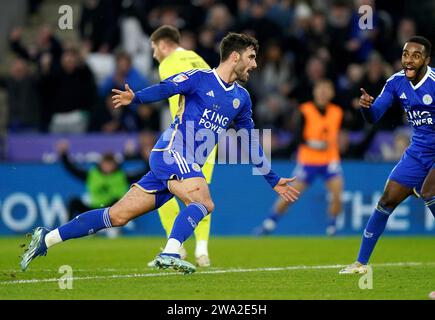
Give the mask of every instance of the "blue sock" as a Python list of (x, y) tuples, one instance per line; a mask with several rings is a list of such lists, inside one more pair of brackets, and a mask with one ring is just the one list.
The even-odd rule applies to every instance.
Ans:
[(433, 197), (429, 199), (425, 199), (425, 203), (426, 205), (430, 210), (434, 217), (435, 219), (435, 197)]
[(390, 214), (392, 213), (393, 209), (388, 209), (384, 208), (378, 204), (377, 208), (375, 209), (368, 222), (364, 232), (360, 249), (357, 261), (363, 264), (367, 264), (373, 251), (378, 239), (383, 232), (387, 223)]
[(208, 213), (204, 205), (200, 204), (201, 203), (191, 202), (185, 209), (181, 210), (176, 218), (169, 238), (177, 239), (181, 244), (191, 235), (198, 224)]
[(337, 221), (336, 217), (329, 216), (328, 222), (328, 226), (334, 226), (335, 228), (336, 224), (336, 219)]
[(102, 208), (98, 209), (91, 210), (77, 216), (73, 219), (67, 223), (58, 228), (59, 234), (63, 241), (73, 238), (78, 238), (86, 236), (95, 233), (100, 230), (104, 228), (112, 228), (109, 215), (109, 208)]
[(278, 221), (283, 215), (279, 213), (274, 209), (273, 209), (267, 219), (270, 219), (273, 220), (276, 224)]

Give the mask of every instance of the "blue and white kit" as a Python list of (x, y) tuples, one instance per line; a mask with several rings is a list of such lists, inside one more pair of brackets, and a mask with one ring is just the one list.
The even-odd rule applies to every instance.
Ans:
[(425, 75), (418, 84), (414, 85), (407, 79), (403, 70), (395, 74), (388, 79), (381, 93), (376, 99), (370, 108), (361, 108), (363, 114), (367, 121), (371, 122), (375, 122), (381, 118), (384, 113), (392, 104), (394, 100), (399, 100), (406, 113), (409, 124), (413, 127), (413, 133), (410, 145), (407, 149), (398, 163), (390, 174), (389, 179), (393, 180), (404, 186), (415, 189), (417, 193), (420, 193), (423, 182), (430, 170), (435, 168), (435, 75), (435, 69), (428, 66)]
[[(237, 129), (245, 129), (249, 134), (254, 127), (254, 123), (252, 119), (252, 104), (248, 91), (236, 82), (229, 84), (225, 83), (218, 75), (215, 69), (211, 70), (199, 70), (194, 69), (170, 77), (155, 85), (136, 92), (132, 103), (147, 103), (165, 99), (176, 94), (180, 94), (179, 109), (173, 122), (169, 128), (163, 132), (153, 149), (150, 158), (150, 172), (134, 184), (146, 192), (156, 194), (156, 208), (161, 206), (173, 196), (168, 189), (167, 181), (173, 179), (180, 180), (195, 177), (203, 177), (201, 169), (212, 149), (218, 141), (220, 135), (233, 123)], [(262, 161), (255, 165), (273, 188), (280, 179), (271, 169), (262, 149), (257, 136), (251, 134), (248, 136), (249, 150), (256, 150)]]

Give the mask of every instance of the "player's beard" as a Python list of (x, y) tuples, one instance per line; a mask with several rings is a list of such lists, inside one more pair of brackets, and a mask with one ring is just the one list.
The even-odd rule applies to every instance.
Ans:
[(246, 67), (240, 64), (237, 64), (234, 70), (235, 74), (236, 72), (237, 80), (238, 80), (242, 82), (247, 82), (249, 78), (249, 74), (248, 71), (245, 71)]

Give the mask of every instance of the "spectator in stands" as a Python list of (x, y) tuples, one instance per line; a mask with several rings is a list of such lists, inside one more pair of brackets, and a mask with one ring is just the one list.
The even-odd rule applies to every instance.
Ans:
[(215, 38), (214, 40), (216, 45), (218, 45), (224, 36), (230, 31), (234, 29), (234, 25), (233, 18), (226, 5), (221, 3), (214, 4), (209, 10), (206, 21), (206, 26), (211, 29), (215, 30)]
[(180, 45), (183, 48), (187, 50), (191, 50), (195, 51), (197, 46), (196, 36), (192, 31), (186, 30), (181, 32)]
[(362, 138), (356, 141), (352, 141), (349, 130), (341, 130), (339, 136), (339, 142), (340, 156), (344, 159), (364, 159), (366, 151), (370, 148), (372, 142), (376, 134), (376, 126), (371, 126), (361, 131), (363, 132)]
[[(375, 94), (379, 94), (382, 90), (385, 83), (387, 79), (386, 75), (387, 71), (387, 68), (381, 56), (377, 53), (373, 52), (370, 57), (366, 65), (366, 72), (360, 84), (359, 83), (359, 88), (365, 88), (371, 92)], [(378, 128), (381, 130), (392, 130), (398, 125), (403, 125), (402, 116), (403, 112), (402, 108), (393, 106), (387, 111), (383, 117), (383, 120), (379, 124)]]
[(277, 41), (270, 41), (265, 45), (264, 54), (259, 57), (258, 66), (259, 64), (259, 70), (253, 73), (249, 84), (252, 93), (256, 99), (267, 99), (267, 95), (272, 94), (277, 94), (285, 97), (289, 94), (294, 83), (294, 75), (292, 62), (288, 56), (285, 56), (280, 45)]
[(387, 55), (387, 59), (391, 62), (395, 71), (398, 71), (402, 69), (401, 59), (403, 47), (407, 40), (416, 35), (416, 26), (415, 21), (410, 18), (402, 18), (398, 24), (396, 38)]
[(277, 39), (281, 39), (283, 31), (277, 23), (267, 16), (267, 7), (265, 1), (256, 1), (245, 8), (245, 19), (240, 22), (238, 28), (242, 32), (249, 33), (254, 35), (260, 44), (268, 42), (266, 41), (272, 36)]
[(407, 131), (399, 129), (400, 130), (395, 130), (393, 137), (393, 143), (392, 145), (386, 142), (381, 143), (380, 147), (382, 155), (382, 159), (385, 161), (396, 161), (400, 159), (409, 145), (410, 143), (410, 135)]
[(219, 55), (218, 50), (215, 43), (215, 31), (210, 28), (206, 27), (199, 32), (197, 53), (213, 68), (218, 66), (220, 59)]
[(119, 24), (119, 18), (121, 11), (121, 0), (84, 0), (81, 15), (81, 19), (79, 24), (80, 36), (83, 42), (83, 46), (87, 49), (88, 52), (94, 52), (107, 53), (112, 51), (116, 47), (119, 42), (120, 35)]
[(346, 75), (340, 79), (339, 84), (340, 82), (339, 92), (337, 102), (344, 108), (343, 128), (352, 131), (360, 130), (364, 128), (365, 122), (359, 109), (359, 102), (360, 84), (366, 70), (359, 64), (353, 63), (347, 67)]
[(8, 76), (4, 77), (0, 77), (0, 86), (6, 89), (7, 94), (8, 114), (9, 116), (8, 127), (11, 132), (36, 131), (40, 128), (40, 104), (36, 77), (30, 72), (28, 64), (26, 61), (20, 58), (16, 58), (11, 65)]
[[(18, 57), (35, 63), (40, 79), (33, 88), (29, 95), (9, 94), (9, 103), (12, 109), (13, 99), (22, 105), (39, 102), (41, 112), (36, 112), (37, 107), (32, 107), (26, 118), (39, 123), (42, 131), (65, 132), (82, 132), (86, 130), (109, 132), (133, 132), (144, 129), (159, 130), (159, 109), (152, 105), (145, 105), (119, 110), (111, 108), (110, 87), (121, 87), (126, 82), (135, 90), (135, 83), (140, 83), (138, 90), (155, 80), (149, 36), (160, 24), (172, 24), (181, 29), (184, 47), (194, 47), (211, 67), (217, 66), (220, 60), (217, 42), (228, 31), (247, 32), (256, 36), (260, 42), (258, 61), (260, 68), (251, 75), (251, 81), (247, 84), (252, 94), (255, 121), (263, 128), (274, 127), (273, 136), (279, 148), (286, 145), (291, 138), (293, 112), (301, 102), (311, 100), (312, 84), (323, 77), (333, 80), (337, 90), (335, 102), (344, 108), (343, 128), (350, 131), (366, 130), (357, 106), (360, 86), (363, 85), (378, 94), (386, 77), (401, 69), (400, 59), (404, 42), (416, 33), (417, 28), (431, 33), (430, 19), (416, 21), (415, 11), (421, 16), (420, 9), (412, 10), (400, 6), (392, 7), (388, 3), (372, 0), (293, 1), (289, 0), (163, 0), (129, 0), (82, 0), (82, 13), (77, 31), (82, 40), (87, 64), (91, 69), (98, 85), (98, 96), (90, 84), (90, 72), (85, 76), (87, 68), (82, 62), (78, 62), (81, 75), (78, 81), (67, 75), (61, 59), (64, 48), (58, 38), (67, 33), (58, 33), (56, 37), (48, 25), (40, 25), (33, 44), (27, 45), (22, 39), (22, 28), (14, 28), (9, 36), (10, 48)], [(390, 130), (403, 123), (401, 109), (392, 106), (377, 129)], [(359, 23), (362, 16), (358, 11), (361, 5), (370, 5), (373, 10), (374, 30), (361, 30)], [(61, 115), (74, 125), (52, 125)], [(23, 130), (16, 120), (10, 130)], [(88, 112), (91, 113), (90, 127), (86, 125)], [(121, 52), (113, 56), (112, 52), (119, 47)], [(16, 111), (12, 116), (18, 119), (20, 113)], [(38, 93), (40, 98), (27, 98)], [(37, 5), (41, 0), (30, 0)], [(64, 85), (70, 80), (73, 85)]]
[(332, 35), (328, 32), (327, 17), (323, 11), (317, 10), (312, 13), (311, 19), (309, 21), (310, 24), (308, 29), (306, 42), (307, 42), (308, 51), (310, 55), (316, 54), (320, 48), (324, 48), (329, 51)]
[(38, 12), (41, 4), (44, 0), (29, 0), (27, 1), (28, 5), (28, 13), (30, 14), (34, 14)]
[(85, 201), (80, 197), (76, 197), (70, 200), (68, 207), (69, 219), (71, 219), (81, 212), (93, 209), (110, 206), (121, 198), (129, 188), (129, 185), (136, 181), (149, 171), (148, 162), (144, 162), (145, 168), (137, 172), (131, 173), (127, 173), (123, 171), (112, 153), (107, 153), (102, 156), (101, 160), (96, 166), (89, 169), (85, 169), (77, 165), (71, 161), (68, 155), (69, 145), (65, 140), (58, 143), (57, 148), (62, 163), (67, 171), (80, 180), (86, 183), (87, 194), (90, 201)]
[(61, 43), (54, 35), (50, 27), (44, 24), (40, 27), (36, 36), (35, 43), (28, 47), (25, 47), (22, 42), (22, 37), (23, 29), (20, 27), (14, 28), (9, 35), (9, 42), (11, 50), (17, 55), (23, 59), (31, 61), (37, 64), (39, 70), (41, 70), (41, 65), (44, 59), (50, 59), (51, 61), (50, 67), (52, 68), (52, 71), (58, 71), (60, 68), (60, 61), (63, 49)]
[(99, 89), (99, 95), (103, 106), (94, 110), (91, 121), (92, 125), (91, 130), (101, 130), (105, 132), (126, 131), (138, 131), (142, 129), (146, 129), (159, 130), (159, 126), (158, 113), (152, 105), (142, 105), (134, 106), (120, 110), (114, 109), (111, 100), (111, 90), (114, 88), (123, 89), (126, 83), (135, 91), (139, 90), (150, 85), (150, 81), (142, 75), (133, 67), (130, 55), (124, 51), (119, 51), (116, 55), (116, 65), (114, 73), (105, 79)]
[(159, 107), (153, 104), (140, 104), (137, 109), (137, 121), (135, 131), (147, 130), (158, 131), (160, 130), (160, 123), (159, 118), (160, 112)]
[[(350, 19), (350, 37), (346, 44), (346, 48), (350, 57), (352, 62), (357, 62), (361, 63), (367, 61), (374, 48), (375, 43), (379, 33), (379, 17), (375, 8), (375, 0), (354, 0), (354, 3), (352, 15)], [(371, 19), (361, 20), (362, 16), (358, 9), (362, 6), (369, 6), (372, 10), (371, 15)], [(360, 27), (362, 23), (365, 23), (364, 27)], [(367, 24), (371, 22), (371, 25)]]
[(299, 81), (294, 90), (290, 93), (290, 97), (296, 99), (298, 104), (308, 101), (312, 99), (312, 94), (314, 86), (314, 83), (326, 77), (326, 67), (323, 61), (319, 57), (313, 56), (308, 61), (306, 65), (305, 74), (300, 77)]
[(140, 145), (136, 146), (135, 142), (130, 140), (126, 143), (124, 151), (124, 156), (126, 160), (141, 160), (145, 163), (148, 164), (151, 152), (153, 148), (156, 141), (156, 135), (152, 131), (144, 130), (139, 135), (139, 144)]
[(43, 107), (48, 109), (51, 116), (49, 131), (55, 133), (82, 133), (86, 131), (88, 126), (89, 113), (96, 103), (97, 91), (93, 76), (86, 64), (82, 63), (77, 49), (68, 49), (63, 53), (61, 61), (61, 70), (57, 73), (50, 68), (50, 60), (45, 61), (42, 66), (42, 79), (41, 77), (42, 90), (45, 95), (44, 99), (46, 103)]
[(277, 129), (281, 127), (283, 118), (287, 110), (288, 101), (286, 100), (284, 96), (280, 95), (277, 93), (272, 92), (271, 94), (265, 95), (263, 99), (259, 101), (255, 110), (256, 122), (260, 127)]
[(294, 15), (294, 11), (292, 5), (292, 1), (273, 0), (269, 0), (265, 2), (267, 7), (266, 11), (266, 15), (268, 19), (274, 21), (283, 29), (287, 29), (291, 26)]
[(132, 65), (132, 61), (131, 57), (127, 52), (123, 51), (118, 51), (115, 56), (115, 70), (112, 75), (111, 75), (104, 80), (99, 89), (99, 93), (100, 97), (105, 97), (111, 93), (111, 89), (115, 88), (120, 89), (124, 89), (125, 83), (129, 84), (130, 88), (135, 91), (139, 90), (150, 85), (150, 81), (144, 76), (134, 67)]
[(348, 45), (347, 44), (350, 38), (351, 28), (350, 19), (351, 21), (351, 10), (348, 0), (333, 0), (329, 10), (328, 21), (328, 26), (329, 34), (332, 35), (329, 49), (331, 54), (337, 62), (337, 73), (344, 73), (347, 66), (351, 61), (349, 53), (347, 49)]

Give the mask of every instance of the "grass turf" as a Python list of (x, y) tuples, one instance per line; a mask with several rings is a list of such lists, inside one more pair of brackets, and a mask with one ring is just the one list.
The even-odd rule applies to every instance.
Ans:
[[(152, 259), (164, 242), (163, 238), (142, 237), (127, 237), (115, 239), (94, 236), (70, 241), (50, 249), (49, 254), (32, 262), (26, 272), (19, 271), (19, 256), (23, 249), (19, 246), (29, 241), (23, 237), (0, 238), (0, 299), (161, 299), (165, 300), (192, 299), (240, 299), (244, 300), (263, 299), (427, 299), (430, 292), (435, 290), (435, 239), (431, 237), (382, 237), (372, 258), (373, 268), (373, 289), (359, 289), (360, 275), (338, 275), (339, 265), (353, 262), (360, 244), (360, 237), (339, 237), (335, 238), (315, 237), (274, 237), (262, 238), (240, 237), (213, 237), (210, 243), (212, 268), (198, 268), (194, 275), (183, 275), (170, 271), (153, 270), (146, 267), (146, 263)], [(72, 266), (74, 280), (72, 290), (60, 290), (58, 280), (63, 275), (57, 271), (62, 264)], [(193, 251), (194, 243), (191, 239), (186, 245), (189, 253), (187, 260), (193, 262)], [(397, 265), (405, 262), (416, 262), (416, 265)], [(31, 280), (35, 282), (20, 282), (20, 280)]]

